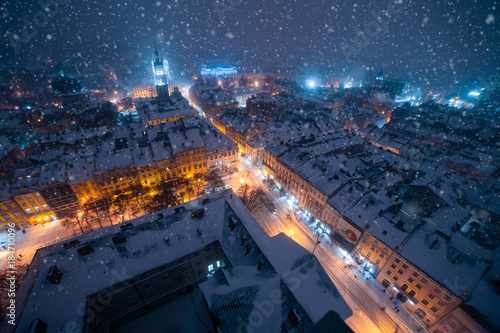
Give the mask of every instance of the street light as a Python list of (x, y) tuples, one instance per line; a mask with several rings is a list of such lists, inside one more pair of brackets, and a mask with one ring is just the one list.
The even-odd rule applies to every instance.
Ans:
[(314, 256), (314, 253), (316, 248), (319, 243), (320, 245), (320, 241), (319, 238), (318, 238), (315, 243), (313, 250), (311, 254), (311, 260)]
[(244, 182), (244, 179), (242, 178), (241, 177), (240, 181), (243, 185)]

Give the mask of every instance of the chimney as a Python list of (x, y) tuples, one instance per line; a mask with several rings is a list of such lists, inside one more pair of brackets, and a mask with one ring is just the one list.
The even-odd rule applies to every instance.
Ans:
[(233, 230), (235, 229), (236, 225), (231, 217), (229, 217), (229, 226), (230, 230), (234, 231)]

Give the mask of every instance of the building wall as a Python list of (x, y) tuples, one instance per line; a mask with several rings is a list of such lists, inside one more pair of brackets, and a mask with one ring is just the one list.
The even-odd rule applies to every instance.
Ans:
[(171, 159), (159, 162), (149, 165), (143, 166), (138, 168), (138, 174), (140, 178), (140, 182), (143, 187), (151, 187), (159, 185), (163, 181), (170, 179), (176, 176), (176, 171), (175, 162)]
[(184, 117), (197, 115), (196, 111), (195, 113), (188, 115), (180, 115), (171, 117), (161, 118), (150, 120), (145, 121), (145, 125), (148, 126), (157, 125), (163, 123), (175, 121)]
[(103, 195), (95, 179), (91, 179), (89, 180), (71, 184), (71, 186), (77, 197), (80, 204), (81, 205), (95, 200), (99, 200), (103, 198)]
[(310, 186), (306, 203), (305, 208), (315, 219), (322, 220), (323, 215), (326, 204), (328, 197), (320, 191), (312, 186)]
[(49, 206), (54, 212), (58, 218), (63, 218), (71, 215), (80, 210), (80, 205), (77, 197), (70, 185), (66, 182), (60, 182), (48, 185), (39, 187), (39, 192)]
[(472, 318), (459, 306), (452, 311), (441, 319), (435, 324), (428, 330), (432, 333), (488, 333), (488, 330), (480, 325)]
[(387, 262), (394, 251), (388, 246), (381, 242), (369, 233), (365, 229), (354, 251), (354, 256), (358, 256), (364, 260), (368, 260), (371, 266), (375, 270), (371, 273), (375, 276), (380, 272)]
[(26, 215), (23, 211), (13, 199), (9, 201), (0, 203), (0, 230), (5, 231), (9, 228), (8, 224), (15, 223), (16, 225), (16, 229), (21, 230), (19, 229), (27, 227), (30, 225), (29, 220)]
[(55, 217), (54, 214), (48, 204), (38, 191), (34, 191), (36, 192), (32, 192), (14, 196), (14, 200), (23, 211), (26, 215), (30, 223), (33, 224), (50, 221), (56, 218)]
[(297, 204), (301, 207), (305, 207), (307, 202), (308, 193), (312, 187), (308, 182), (303, 179), (277, 160), (267, 149), (264, 153), (264, 176), (273, 178), (280, 188), (290, 195), (292, 195), (296, 200), (295, 204)]
[(207, 165), (209, 170), (217, 170), (220, 172), (224, 172), (237, 171), (239, 163), (238, 154), (238, 146), (233, 147), (229, 147), (224, 149), (216, 150), (207, 154)]
[(458, 298), (402, 257), (398, 253), (394, 252), (389, 259), (376, 278), (381, 283), (391, 283), (387, 287), (388, 291), (396, 296), (400, 291), (409, 299), (403, 304), (406, 308), (420, 316), (425, 324), (429, 327), (445, 316), (458, 306), (461, 302)]
[[(230, 264), (218, 240), (198, 250), (173, 261), (116, 284), (87, 297), (86, 314), (91, 312), (95, 314), (84, 327), (84, 332), (105, 332), (107, 325), (114, 326), (122, 325), (164, 304), (170, 300), (167, 296), (172, 295), (178, 296), (186, 292), (186, 287), (195, 285), (207, 279), (207, 274)], [(92, 308), (103, 308), (101, 311), (91, 311)]]
[(206, 160), (207, 152), (206, 147), (202, 147), (195, 149), (191, 150), (187, 150), (183, 152), (177, 153), (174, 155), (176, 163), (178, 175), (187, 176), (191, 176), (197, 173), (205, 174), (207, 169), (207, 158)]
[(128, 167), (101, 172), (95, 173), (95, 178), (103, 195), (108, 197), (119, 194), (138, 187), (141, 185), (139, 176), (137, 170), (134, 166), (130, 166), (132, 167)]
[(150, 86), (146, 87), (139, 87), (133, 88), (133, 98), (148, 98), (157, 97), (157, 91), (155, 86)]

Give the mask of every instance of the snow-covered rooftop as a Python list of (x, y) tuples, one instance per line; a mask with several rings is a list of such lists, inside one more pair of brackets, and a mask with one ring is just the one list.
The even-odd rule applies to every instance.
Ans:
[[(30, 271), (18, 292), (19, 305), (26, 301), (24, 308), (18, 308), (20, 319), (17, 331), (24, 332), (34, 318), (40, 318), (47, 324), (50, 332), (63, 332), (68, 324), (81, 328), (83, 324), (82, 308), (86, 303), (86, 297), (119, 281), (125, 280), (193, 252), (215, 241), (220, 243), (232, 266), (228, 288), (238, 289), (243, 285), (258, 286), (262, 297), (267, 297), (267, 292), (278, 287), (280, 279), (288, 288), (314, 323), (330, 310), (336, 311), (344, 321), (353, 314), (317, 260), (304, 249), (284, 235), (269, 237), (230, 189), (208, 196), (210, 203), (202, 205), (200, 199), (183, 204), (187, 212), (174, 214), (174, 207), (132, 220), (133, 229), (126, 233), (127, 241), (123, 245), (127, 251), (118, 253), (110, 238), (122, 232), (119, 224), (78, 237), (80, 244), (92, 244), (96, 252), (84, 257), (79, 256), (75, 248), (65, 249), (61, 243), (38, 250), (31, 266), (38, 271)], [(242, 254), (238, 237), (229, 229), (228, 220), (230, 216), (236, 221), (238, 234), (246, 231), (256, 246), (251, 255)], [(54, 286), (46, 278), (49, 268), (56, 264), (63, 272), (60, 284)], [(209, 301), (213, 295), (231, 291), (206, 287), (203, 292)], [(197, 208), (203, 208), (206, 214), (199, 220), (192, 220), (190, 211)], [(267, 262), (273, 267), (260, 274), (256, 268), (258, 259)], [(170, 247), (163, 243), (164, 238), (170, 238)], [(297, 285), (296, 276), (302, 277)]]

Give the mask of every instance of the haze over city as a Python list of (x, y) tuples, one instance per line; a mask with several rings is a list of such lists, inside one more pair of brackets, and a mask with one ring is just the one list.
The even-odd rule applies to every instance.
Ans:
[(314, 1), (93, 1), (43, 0), (0, 3), (0, 30), (3, 36), (0, 51), (0, 332), (58, 332), (384, 332), (475, 333), (500, 332), (500, 114), (498, 1), (460, 0), (421, 2), (404, 0)]

